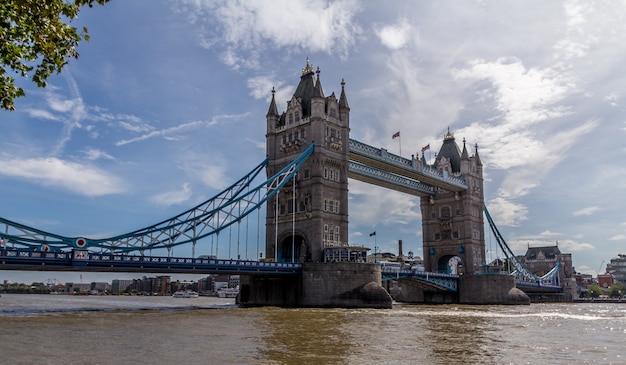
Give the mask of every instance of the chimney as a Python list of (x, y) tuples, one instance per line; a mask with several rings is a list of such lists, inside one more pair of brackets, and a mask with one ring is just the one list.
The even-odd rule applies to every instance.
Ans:
[(398, 243), (398, 257), (403, 256), (402, 240), (399, 240)]

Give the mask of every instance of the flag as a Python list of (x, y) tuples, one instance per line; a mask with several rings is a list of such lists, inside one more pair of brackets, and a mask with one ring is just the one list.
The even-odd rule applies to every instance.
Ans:
[(369, 236), (372, 237), (370, 236), (375, 236), (376, 235), (376, 231), (375, 230), (372, 234), (371, 232)]
[(421, 151), (423, 152), (430, 149), (430, 144), (427, 145), (423, 147), (422, 147)]
[(394, 135), (393, 133), (392, 139), (394, 139), (398, 137), (400, 137), (400, 131), (396, 132)]

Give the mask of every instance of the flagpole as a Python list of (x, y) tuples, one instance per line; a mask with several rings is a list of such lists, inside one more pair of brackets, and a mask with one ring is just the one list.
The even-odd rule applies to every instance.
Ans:
[(402, 156), (401, 149), (401, 135), (398, 136), (399, 140), (399, 156)]

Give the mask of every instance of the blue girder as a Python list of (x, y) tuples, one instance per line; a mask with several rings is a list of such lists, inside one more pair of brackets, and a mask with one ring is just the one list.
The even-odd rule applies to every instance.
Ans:
[(274, 175), (254, 188), (250, 188), (252, 182), (268, 164), (267, 158), (244, 177), (214, 197), (176, 216), (153, 225), (128, 233), (107, 238), (95, 239), (80, 237), (69, 237), (47, 232), (0, 217), (0, 238), (6, 246), (42, 251), (58, 251), (77, 248), (102, 251), (106, 250), (112, 253), (117, 253), (138, 251), (142, 253), (146, 250), (168, 248), (189, 243), (196, 244), (198, 240), (217, 233), (240, 221), (248, 215), (261, 207), (265, 202), (276, 194), (297, 172), (314, 150), (313, 143), (297, 157), (297, 158)]
[(297, 274), (301, 272), (301, 263), (266, 262), (212, 258), (190, 258), (98, 253), (75, 249), (67, 252), (47, 252), (13, 249), (0, 249), (0, 270), (33, 270), (48, 271), (78, 269), (82, 271), (91, 271), (128, 272), (132, 271), (169, 273), (236, 274), (243, 274), (247, 273), (279, 275), (290, 274)]
[[(446, 171), (442, 171), (428, 166), (421, 165), (413, 159), (409, 159), (390, 153), (386, 150), (381, 148), (377, 148), (355, 140), (350, 138), (349, 143), (350, 161), (375, 168), (379, 170), (413, 180), (422, 184), (428, 185), (450, 191), (459, 192), (467, 190), (467, 185), (463, 176), (451, 174)], [(433, 195), (429, 192), (425, 191), (423, 195)], [(386, 181), (384, 179), (380, 179), (381, 183)], [(353, 178), (359, 179), (359, 175)]]
[(560, 261), (547, 273), (541, 277), (535, 274), (527, 268), (521, 260), (513, 253), (496, 226), (486, 206), (484, 206), (484, 212), (488, 222), (498, 244), (504, 253), (508, 262), (513, 265), (514, 270), (510, 275), (515, 276), (517, 284), (524, 286), (555, 288), (562, 288), (558, 275), (560, 267)]
[(416, 270), (384, 269), (382, 272), (382, 280), (384, 281), (404, 279), (410, 279), (415, 280), (432, 288), (433, 289), (444, 291), (451, 291), (456, 292), (457, 290), (459, 276), (451, 274), (437, 273), (427, 272)]

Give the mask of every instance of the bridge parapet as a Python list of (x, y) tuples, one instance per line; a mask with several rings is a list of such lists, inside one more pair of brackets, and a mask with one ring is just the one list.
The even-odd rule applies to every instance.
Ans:
[(427, 272), (416, 270), (406, 270), (397, 268), (383, 267), (382, 274), (383, 280), (406, 279), (413, 279), (427, 284), (434, 289), (446, 291), (457, 291), (459, 276), (452, 274)]
[(432, 186), (424, 183), (387, 172), (383, 170), (351, 161), (349, 165), (350, 174), (357, 174), (383, 182), (389, 183), (409, 190), (415, 191), (415, 193), (419, 193), (428, 195), (435, 195), (435, 188)]
[(71, 252), (48, 252), (8, 249), (1, 249), (0, 253), (1, 269), (26, 270), (53, 270), (124, 271), (169, 272), (209, 273), (260, 274), (266, 273), (277, 274), (295, 274), (301, 272), (302, 267), (301, 263), (291, 263), (211, 258), (199, 258), (131, 255), (123, 254), (95, 253), (84, 250), (75, 250)]
[(351, 151), (360, 153), (377, 159), (382, 160), (396, 166), (406, 168), (415, 169), (415, 165), (411, 159), (407, 159), (397, 155), (390, 153), (386, 149), (378, 148), (374, 147), (353, 139), (349, 139), (349, 146)]
[(421, 166), (420, 172), (424, 174), (429, 175), (436, 178), (448, 180), (454, 182), (459, 185), (464, 186), (466, 185), (465, 179), (462, 177), (449, 174), (447, 171), (442, 171), (432, 167), (428, 166)]
[(467, 186), (464, 177), (451, 174), (446, 171), (442, 171), (429, 166), (422, 166), (413, 159), (409, 159), (390, 153), (384, 149), (374, 147), (353, 139), (349, 139), (349, 150), (352, 155), (351, 160), (367, 165), (371, 165), (378, 168), (393, 171), (394, 174), (405, 175), (415, 180), (422, 180), (429, 185), (433, 185), (441, 187), (447, 190), (457, 191), (466, 190)]

